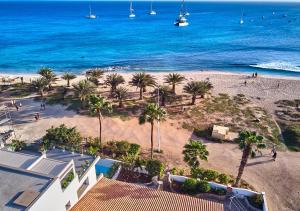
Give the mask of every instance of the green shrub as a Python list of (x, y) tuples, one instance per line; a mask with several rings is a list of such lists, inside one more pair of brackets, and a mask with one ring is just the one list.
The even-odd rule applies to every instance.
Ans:
[(138, 156), (140, 152), (140, 147), (141, 149), (140, 145), (136, 144), (130, 144), (130, 147), (128, 153), (134, 156), (135, 157), (137, 157)]
[(162, 176), (162, 174), (164, 170), (164, 165), (158, 160), (148, 160), (146, 164), (146, 169), (151, 177), (156, 176)]
[(129, 156), (137, 157), (139, 155), (140, 151), (140, 145), (136, 144), (132, 144), (127, 141), (123, 140), (124, 141), (111, 141), (106, 144), (105, 149), (109, 150), (110, 152), (118, 158)]
[(78, 150), (79, 148), (80, 143), (82, 142), (82, 138), (80, 134), (76, 129), (75, 127), (69, 128), (63, 124), (58, 127), (52, 127), (46, 131), (46, 135), (43, 138), (43, 145), (45, 149), (49, 149), (52, 146), (57, 146), (65, 148), (71, 150)]
[(120, 163), (117, 162), (113, 163), (113, 164), (106, 176), (109, 178), (112, 178), (118, 169), (120, 165)]
[(248, 197), (250, 204), (257, 208), (262, 209), (263, 207), (263, 195), (261, 194), (257, 194), (251, 197)]
[(182, 191), (188, 194), (195, 194), (197, 192), (197, 188), (198, 182), (196, 179), (195, 179), (190, 178), (186, 179), (182, 186)]
[(208, 182), (204, 180), (200, 180), (202, 181), (198, 181), (197, 188), (198, 191), (202, 193), (205, 193), (210, 191), (211, 189), (211, 188)]
[(218, 195), (226, 195), (227, 191), (224, 189), (218, 188), (214, 188), (216, 189), (212, 189), (212, 192)]
[(288, 126), (283, 132), (282, 134), (284, 138), (286, 144), (290, 150), (296, 151), (300, 151), (300, 125), (291, 125), (293, 126)]
[(171, 174), (176, 175), (177, 173), (177, 169), (178, 168), (174, 167), (170, 170)]
[(225, 175), (227, 174), (222, 173), (218, 175), (218, 181), (222, 184), (227, 185), (229, 181), (229, 176)]
[(179, 171), (179, 175), (182, 176), (183, 176), (185, 172), (184, 169), (180, 169)]
[(24, 141), (21, 141), (17, 139), (13, 139), (11, 144), (9, 145), (11, 149), (12, 148), (13, 151), (21, 151), (26, 145)]
[(203, 178), (204, 180), (204, 172), (207, 171), (203, 168), (199, 167), (195, 168), (192, 168), (191, 171), (191, 176), (194, 178), (198, 178), (202, 180)]
[(206, 170), (205, 170), (203, 174), (203, 178), (202, 178), (203, 180), (212, 181), (216, 181), (217, 177), (218, 179), (219, 174), (218, 172), (213, 170), (208, 169)]
[(67, 188), (70, 183), (71, 183), (74, 178), (74, 174), (72, 170), (63, 178), (63, 180), (61, 182), (61, 186), (63, 190)]
[(90, 155), (95, 156), (98, 151), (99, 151), (99, 147), (95, 146), (92, 146), (92, 145), (87, 148), (87, 153)]

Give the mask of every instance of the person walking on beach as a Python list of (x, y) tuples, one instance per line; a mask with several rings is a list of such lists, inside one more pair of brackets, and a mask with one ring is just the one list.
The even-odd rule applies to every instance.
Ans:
[(280, 83), (278, 81), (277, 88), (281, 87), (280, 86)]
[(255, 77), (256, 79), (258, 75), (256, 71), (255, 73)]
[(275, 151), (272, 157), (273, 157), (273, 161), (275, 161), (277, 156), (277, 152)]
[(246, 87), (247, 85), (247, 81), (245, 79), (244, 84)]
[(19, 106), (16, 104), (15, 103), (15, 107), (17, 111), (19, 110)]

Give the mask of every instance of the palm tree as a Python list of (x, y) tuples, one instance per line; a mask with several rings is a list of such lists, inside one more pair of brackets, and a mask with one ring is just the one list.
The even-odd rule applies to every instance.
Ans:
[(171, 85), (172, 85), (172, 90), (174, 94), (176, 94), (175, 87), (175, 86), (180, 84), (185, 80), (187, 79), (182, 75), (177, 73), (171, 73), (167, 75), (167, 77), (166, 75), (164, 79), (165, 83), (167, 83)]
[(190, 140), (189, 143), (184, 146), (184, 149), (182, 153), (184, 154), (184, 161), (192, 168), (194, 168), (199, 167), (200, 163), (200, 160), (204, 160), (207, 161), (209, 153), (206, 148), (206, 145), (199, 141)]
[(157, 105), (158, 104), (152, 103), (148, 103), (150, 104), (147, 104), (144, 110), (139, 119), (139, 123), (142, 124), (149, 122), (151, 125), (151, 159), (153, 159), (153, 136), (154, 122), (157, 121), (164, 121), (167, 115), (167, 112), (162, 108)]
[(148, 74), (144, 73), (146, 72), (140, 72), (142, 73), (138, 73), (134, 74), (130, 82), (131, 85), (135, 86), (140, 89), (140, 100), (144, 99), (143, 98), (143, 93), (144, 89), (148, 86), (155, 86), (156, 84), (155, 79), (152, 75)]
[(73, 86), (75, 90), (76, 95), (78, 96), (81, 102), (81, 107), (84, 108), (84, 104), (86, 100), (91, 94), (94, 90), (95, 88), (93, 84), (89, 81), (86, 79), (79, 81), (79, 83), (78, 84), (74, 84)]
[(213, 86), (209, 81), (192, 81), (190, 82), (184, 86), (184, 92), (185, 92), (192, 95), (192, 105), (194, 105), (196, 100), (196, 97), (199, 95), (203, 96), (205, 94), (214, 87)]
[(123, 99), (124, 101), (127, 97), (128, 89), (124, 87), (123, 87), (119, 86), (121, 87), (117, 87), (115, 91), (115, 95), (119, 102), (119, 107), (122, 108), (123, 106)]
[(69, 73), (68, 72), (66, 73), (62, 76), (62, 80), (63, 79), (67, 81), (67, 87), (70, 87), (70, 80), (72, 80), (76, 78), (77, 76), (75, 74)]
[(265, 144), (263, 142), (263, 137), (256, 134), (256, 132), (246, 131), (241, 131), (239, 135), (239, 145), (242, 150), (243, 150), (242, 157), (239, 168), (238, 173), (234, 186), (237, 187), (238, 187), (243, 174), (244, 169), (248, 161), (248, 159), (254, 147), (259, 148), (265, 148)]
[(167, 86), (159, 86), (158, 89), (157, 87), (153, 93), (156, 94), (159, 92), (160, 102), (161, 100), (161, 106), (165, 106), (167, 100), (169, 99), (174, 95), (172, 90)]
[(32, 84), (34, 88), (35, 89), (36, 89), (43, 99), (44, 95), (44, 92), (47, 87), (47, 83), (48, 84), (45, 78), (41, 77), (37, 79), (33, 81), (32, 80)]
[(103, 74), (104, 76), (104, 71), (100, 69), (96, 68), (94, 69), (89, 70), (86, 72), (86, 76), (88, 80), (92, 82), (97, 86), (99, 85), (99, 79), (102, 78)]
[(50, 89), (51, 91), (52, 86), (52, 82), (53, 84), (56, 80), (57, 82), (57, 78), (55, 74), (52, 69), (45, 67), (43, 68), (42, 68), (38, 71), (38, 75), (39, 74), (44, 78), (46, 79), (49, 91)]
[(111, 94), (115, 93), (117, 86), (121, 84), (125, 83), (125, 80), (122, 75), (115, 73), (113, 74), (107, 75), (105, 82), (105, 84), (111, 87)]
[(99, 125), (99, 145), (102, 150), (102, 112), (105, 111), (112, 112), (112, 107), (111, 103), (107, 101), (104, 97), (100, 96), (92, 95), (89, 98), (89, 108), (90, 112), (98, 115)]

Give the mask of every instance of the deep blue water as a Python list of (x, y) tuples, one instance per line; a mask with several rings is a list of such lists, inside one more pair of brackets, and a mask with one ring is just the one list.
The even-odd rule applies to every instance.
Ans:
[[(123, 71), (147, 70), (158, 71), (193, 70), (204, 70), (208, 69), (247, 72), (256, 71), (260, 73), (295, 76), (300, 76), (300, 4), (294, 3), (213, 3), (187, 2), (186, 6), (190, 14), (188, 18), (190, 26), (178, 28), (173, 25), (180, 9), (180, 2), (154, 2), (154, 8), (157, 12), (156, 16), (147, 15), (150, 6), (150, 2), (134, 2), (136, 18), (129, 20), (129, 2), (92, 2), (93, 11), (99, 18), (95, 20), (90, 20), (85, 18), (88, 12), (88, 2), (0, 2), (0, 72), (21, 73), (32, 73), (42, 66), (49, 66), (58, 72), (65, 71), (82, 72), (85, 68), (97, 67), (121, 66)], [(243, 26), (239, 24), (242, 9), (245, 14)]]

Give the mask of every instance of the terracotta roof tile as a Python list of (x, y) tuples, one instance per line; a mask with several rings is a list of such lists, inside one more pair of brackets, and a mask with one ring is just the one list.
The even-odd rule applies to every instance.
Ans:
[(224, 209), (223, 204), (184, 195), (167, 192), (163, 191), (159, 191), (138, 185), (129, 183), (106, 179), (104, 178), (99, 181), (70, 211), (223, 211)]

